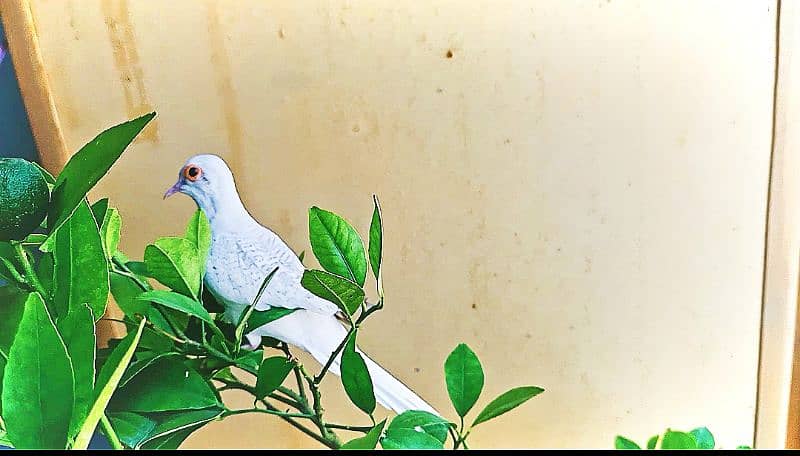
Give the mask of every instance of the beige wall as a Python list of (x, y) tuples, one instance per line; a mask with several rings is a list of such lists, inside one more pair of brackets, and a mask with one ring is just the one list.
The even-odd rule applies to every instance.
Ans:
[[(389, 306), (363, 332), (364, 348), (443, 411), (448, 409), (441, 364), (453, 345), (464, 340), (480, 354), (487, 372), (486, 400), (512, 386), (538, 384), (548, 391), (510, 416), (489, 423), (474, 433), (474, 447), (610, 447), (617, 432), (642, 440), (663, 429), (708, 425), (724, 447), (751, 442), (754, 428), (766, 204), (770, 151), (775, 21), (773, 2), (719, 1), (256, 1), (35, 0), (31, 2), (43, 58), (67, 144), (72, 151), (106, 126), (155, 108), (158, 119), (94, 194), (111, 196), (126, 221), (122, 247), (135, 256), (156, 236), (178, 232), (194, 207), (187, 198), (160, 199), (186, 157), (197, 152), (219, 152), (233, 166), (246, 204), (259, 219), (285, 237), (298, 251), (307, 247), (306, 209), (314, 203), (348, 216), (363, 233), (369, 222), (371, 192), (381, 196), (386, 222), (386, 286)], [(295, 447), (312, 445), (302, 435), (268, 417), (240, 418), (213, 424), (187, 441), (187, 447)], [(332, 417), (355, 419), (334, 381), (328, 406)]]

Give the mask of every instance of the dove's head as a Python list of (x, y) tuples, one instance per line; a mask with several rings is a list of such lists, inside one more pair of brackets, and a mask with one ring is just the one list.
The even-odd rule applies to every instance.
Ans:
[(190, 157), (180, 169), (177, 182), (165, 192), (164, 198), (178, 192), (183, 193), (193, 198), (199, 208), (203, 210), (210, 221), (221, 212), (237, 210), (242, 207), (235, 185), (233, 176), (230, 169), (223, 159), (218, 156), (210, 154), (202, 154)]

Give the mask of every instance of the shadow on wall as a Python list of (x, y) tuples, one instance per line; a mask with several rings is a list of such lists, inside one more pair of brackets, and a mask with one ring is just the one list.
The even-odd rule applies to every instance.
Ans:
[[(11, 59), (7, 53), (0, 51), (0, 157), (19, 157), (31, 160), (38, 160), (38, 156), (20, 93)], [(0, 45), (5, 51), (5, 39), (2, 24), (0, 24)]]

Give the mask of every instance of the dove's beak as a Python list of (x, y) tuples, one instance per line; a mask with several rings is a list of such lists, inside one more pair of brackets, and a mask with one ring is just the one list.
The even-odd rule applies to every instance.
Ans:
[(166, 191), (163, 197), (165, 199), (170, 196), (180, 191), (181, 187), (181, 182), (180, 180), (177, 182), (171, 187)]

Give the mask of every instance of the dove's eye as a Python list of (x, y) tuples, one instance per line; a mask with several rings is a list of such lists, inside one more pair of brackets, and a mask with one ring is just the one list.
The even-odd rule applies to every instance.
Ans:
[(202, 172), (201, 168), (194, 165), (189, 165), (183, 168), (183, 176), (188, 180), (193, 182), (197, 180), (201, 176)]

